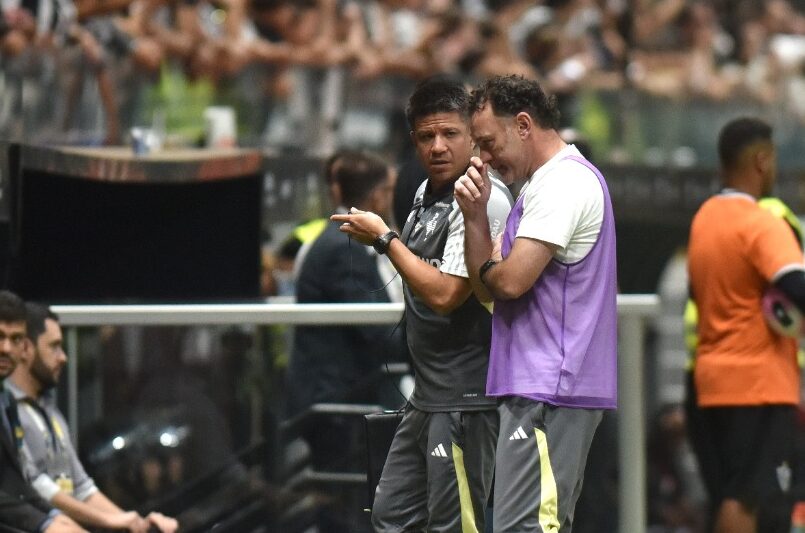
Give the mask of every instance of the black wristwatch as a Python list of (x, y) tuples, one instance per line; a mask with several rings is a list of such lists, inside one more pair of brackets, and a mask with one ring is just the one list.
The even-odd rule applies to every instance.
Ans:
[(483, 279), (488, 270), (494, 266), (499, 263), (492, 259), (488, 259), (479, 269), (479, 278), (483, 283)]
[(391, 241), (396, 238), (399, 238), (399, 234), (394, 231), (390, 231), (386, 233), (377, 237), (374, 241), (372, 245), (376, 252), (381, 255), (386, 254), (389, 248)]

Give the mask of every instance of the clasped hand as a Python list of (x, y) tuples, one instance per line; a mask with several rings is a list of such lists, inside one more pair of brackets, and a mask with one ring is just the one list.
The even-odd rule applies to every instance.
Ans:
[(492, 185), (485, 165), (478, 156), (471, 158), (469, 166), (465, 174), (456, 181), (454, 187), (454, 196), (465, 218), (474, 218), (486, 212), (486, 207), (491, 193)]

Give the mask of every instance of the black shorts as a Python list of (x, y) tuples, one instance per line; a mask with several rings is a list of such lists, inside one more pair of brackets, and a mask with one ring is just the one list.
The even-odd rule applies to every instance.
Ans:
[(795, 405), (764, 405), (758, 406), (716, 407), (694, 409), (695, 415), (690, 419), (692, 443), (698, 459), (701, 472), (711, 497), (711, 501), (716, 507), (723, 499), (735, 499), (756, 510), (784, 505), (792, 500), (794, 446), (797, 423)]

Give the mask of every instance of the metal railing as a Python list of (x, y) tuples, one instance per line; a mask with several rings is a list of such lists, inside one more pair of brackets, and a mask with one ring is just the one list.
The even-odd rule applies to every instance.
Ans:
[[(63, 305), (54, 307), (66, 329), (66, 342), (69, 353), (77, 353), (78, 337), (76, 327), (118, 325), (163, 326), (167, 325), (304, 324), (385, 324), (398, 322), (403, 310), (403, 304), (313, 304), (267, 303), (261, 304), (160, 305)], [(619, 497), (620, 529), (622, 533), (645, 532), (647, 518), (646, 507), (646, 420), (644, 396), (644, 345), (647, 320), (655, 316), (659, 310), (659, 298), (655, 295), (618, 295), (619, 330), (619, 363), (618, 454), (620, 469)], [(76, 435), (78, 426), (78, 365), (74, 358), (67, 365), (68, 385), (68, 419)]]

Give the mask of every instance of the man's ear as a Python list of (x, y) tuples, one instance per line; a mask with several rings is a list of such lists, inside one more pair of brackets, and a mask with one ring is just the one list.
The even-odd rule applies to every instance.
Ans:
[(762, 147), (755, 151), (753, 157), (753, 161), (757, 169), (762, 175), (766, 175), (769, 170), (775, 156), (773, 149)]
[(521, 112), (516, 115), (515, 119), (518, 133), (521, 139), (524, 139), (529, 136), (532, 130), (533, 126), (533, 121), (530, 115), (524, 112)]
[(383, 194), (383, 189), (382, 185), (377, 185), (370, 191), (368, 201), (369, 199), (369, 206), (367, 206), (366, 210), (375, 212), (375, 208), (378, 204), (381, 194)]
[(25, 336), (23, 343), (23, 348), (21, 351), (21, 362), (27, 366), (29, 362), (33, 359), (35, 348), (33, 341), (29, 338)]
[(381, 195), (384, 193), (382, 185), (378, 185), (369, 191), (360, 203), (355, 206), (362, 210), (373, 212), (378, 214), (378, 208), (381, 204)]
[(340, 183), (336, 182), (329, 183), (329, 191), (331, 196), (335, 202), (337, 204), (341, 203), (342, 198), (341, 191), (341, 187)]

